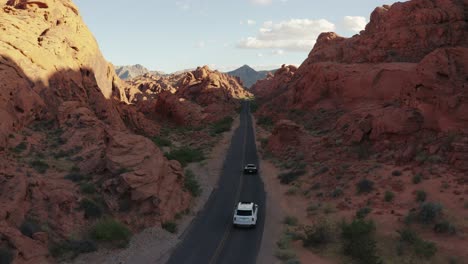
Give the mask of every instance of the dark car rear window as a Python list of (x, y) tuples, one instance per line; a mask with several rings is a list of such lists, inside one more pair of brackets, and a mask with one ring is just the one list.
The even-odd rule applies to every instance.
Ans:
[(237, 215), (242, 216), (250, 216), (252, 215), (252, 211), (248, 210), (237, 210)]

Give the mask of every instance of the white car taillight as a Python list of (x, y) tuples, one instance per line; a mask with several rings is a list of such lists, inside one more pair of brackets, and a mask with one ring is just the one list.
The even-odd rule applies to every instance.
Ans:
[(254, 221), (254, 218), (252, 218), (252, 221)]
[(234, 221), (236, 221), (236, 217), (234, 217)]

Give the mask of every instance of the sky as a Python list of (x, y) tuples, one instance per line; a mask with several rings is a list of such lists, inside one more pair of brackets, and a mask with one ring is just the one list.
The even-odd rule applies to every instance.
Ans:
[(394, 3), (394, 0), (361, 0), (357, 1), (341, 0), (167, 0), (141, 0), (137, 1), (121, 0), (106, 1), (86, 0), (75, 0), (83, 19), (95, 36), (106, 59), (115, 65), (127, 65), (140, 64), (152, 70), (159, 70), (167, 73), (206, 65), (221, 71), (229, 71), (246, 64), (257, 70), (274, 69), (283, 64), (299, 65), (306, 59), (318, 36), (322, 32), (334, 31), (343, 36), (349, 37), (357, 33), (365, 27), (373, 10), (378, 6)]

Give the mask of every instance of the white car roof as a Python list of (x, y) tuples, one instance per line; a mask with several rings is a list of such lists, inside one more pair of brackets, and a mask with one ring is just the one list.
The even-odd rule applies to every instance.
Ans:
[(252, 202), (239, 202), (237, 208), (239, 210), (252, 210), (254, 205), (254, 203)]

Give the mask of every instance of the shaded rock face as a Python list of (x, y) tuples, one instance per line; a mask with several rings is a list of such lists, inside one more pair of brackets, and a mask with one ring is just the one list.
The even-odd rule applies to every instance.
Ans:
[(162, 77), (150, 75), (145, 75), (128, 81), (127, 95), (140, 111), (150, 116), (159, 116), (181, 125), (197, 126), (205, 122), (217, 121), (234, 112), (236, 108), (240, 106), (239, 101), (241, 99), (249, 98), (252, 94), (244, 89), (240, 83), (239, 79), (219, 72), (210, 70), (207, 66), (200, 67), (193, 71), (179, 74)]
[(227, 74), (232, 76), (237, 77), (241, 80), (243, 85), (248, 89), (252, 87), (252, 85), (256, 83), (256, 82), (265, 78), (269, 75), (267, 74), (272, 74), (276, 71), (275, 70), (269, 71), (257, 71), (247, 65), (245, 65), (235, 70), (228, 72), (227, 73)]
[[(160, 127), (128, 105), (124, 90), (111, 65), (105, 61), (94, 38), (82, 21), (74, 4), (69, 0), (11, 1), (1, 3), (0, 16), (0, 58), (0, 206), (0, 248), (9, 250), (17, 263), (52, 263), (48, 248), (53, 243), (67, 239), (78, 230), (86, 230), (91, 224), (92, 217), (86, 215), (79, 203), (88, 195), (81, 191), (76, 181), (94, 186), (95, 192), (90, 199), (96, 199), (104, 211), (128, 224), (131, 228), (138, 229), (171, 219), (175, 214), (188, 208), (191, 197), (183, 188), (183, 171), (177, 162), (167, 160), (162, 153), (151, 141), (128, 130), (143, 128), (139, 133), (157, 134)], [(33, 230), (26, 232), (20, 226), (35, 223)]]
[[(369, 24), (361, 34), (349, 39), (340, 37), (334, 33), (325, 33), (320, 36), (316, 45), (302, 65), (296, 71), (282, 67), (276, 74), (256, 83), (252, 89), (263, 104), (257, 112), (257, 116), (271, 116), (275, 120), (290, 118), (295, 119), (291, 109), (301, 112), (301, 121), (305, 124), (315, 124), (315, 132), (323, 130), (323, 125), (318, 126), (316, 121), (332, 112), (340, 114), (328, 119), (329, 130), (343, 134), (345, 143), (368, 141), (379, 142), (387, 140), (398, 142), (426, 136), (425, 131), (433, 131), (442, 135), (454, 132), (458, 141), (468, 133), (467, 111), (468, 57), (466, 1), (434, 1), (416, 0), (378, 8), (374, 11)], [(464, 169), (462, 165), (452, 160), (456, 167)], [(385, 151), (385, 145), (380, 145), (380, 151)], [(460, 154), (453, 155), (460, 158)]]

